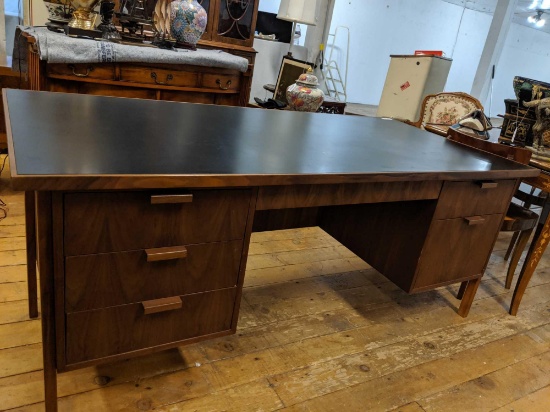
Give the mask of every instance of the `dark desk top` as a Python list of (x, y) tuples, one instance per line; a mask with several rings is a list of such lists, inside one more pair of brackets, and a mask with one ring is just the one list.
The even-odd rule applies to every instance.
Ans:
[(363, 117), (282, 111), (71, 94), (4, 89), (4, 95), (13, 186), (18, 189), (43, 190), (154, 188), (173, 187), (259, 186), (263, 185), (389, 181), (478, 179), (535, 176), (539, 171), (510, 161), (460, 146), (443, 138), (396, 121)]

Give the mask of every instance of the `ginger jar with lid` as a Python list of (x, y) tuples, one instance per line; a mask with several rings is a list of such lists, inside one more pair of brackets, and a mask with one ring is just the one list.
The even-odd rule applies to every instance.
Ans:
[(169, 3), (170, 15), (170, 33), (176, 41), (176, 45), (186, 48), (196, 49), (196, 45), (206, 29), (207, 21), (207, 14), (204, 8), (199, 4), (197, 0), (174, 0)]
[(313, 75), (313, 71), (310, 67), (307, 72), (299, 76), (295, 83), (288, 87), (286, 92), (286, 96), (290, 109), (295, 111), (316, 112), (322, 104), (324, 100), (324, 94), (322, 90), (318, 88), (318, 81), (317, 76)]

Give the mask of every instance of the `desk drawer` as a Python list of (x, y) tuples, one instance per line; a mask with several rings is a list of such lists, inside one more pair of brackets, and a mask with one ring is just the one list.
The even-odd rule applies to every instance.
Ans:
[(187, 199), (183, 198), (184, 203), (151, 203), (155, 202), (179, 202), (178, 196), (172, 197), (172, 193), (165, 198), (152, 198), (152, 196), (165, 194), (145, 191), (139, 192), (118, 192), (72, 193), (64, 196), (64, 240), (65, 256), (136, 250), (241, 239), (244, 235), (251, 192), (247, 190), (197, 190), (185, 192), (193, 197)]
[(83, 63), (85, 64), (47, 64), (47, 76), (58, 77), (62, 77), (76, 80), (83, 79), (108, 80), (112, 81), (115, 80), (115, 64), (99, 64), (95, 63), (89, 64)]
[(411, 292), (426, 289), (431, 289), (438, 286), (459, 281), (462, 279), (480, 274), (484, 269), (489, 254), (491, 250), (501, 223), (502, 214), (495, 214), (445, 220), (434, 221), (430, 227), (420, 258), (419, 264)]
[(182, 342), (184, 340), (229, 330), (231, 325), (237, 289), (233, 288), (211, 292), (180, 296), (182, 307), (145, 315), (144, 304), (139, 303), (89, 311), (79, 312), (67, 315), (66, 326), (66, 358), (67, 364), (82, 362), (166, 344)]
[(169, 260), (147, 261), (146, 250), (68, 257), (65, 264), (66, 282), (66, 311), (71, 312), (95, 309), (167, 297), (234, 287), (237, 283), (242, 247), (242, 240), (185, 246), (186, 256)]
[(199, 87), (199, 77), (197, 72), (189, 71), (183, 71), (172, 69), (166, 69), (143, 66), (127, 66), (121, 65), (120, 73), (120, 80), (126, 82), (130, 82), (154, 85), (185, 87)]
[(511, 196), (516, 186), (516, 180), (501, 180), (499, 181), (483, 181), (445, 182), (443, 186), (434, 218), (437, 219), (448, 219), (466, 216), (505, 213), (508, 207)]

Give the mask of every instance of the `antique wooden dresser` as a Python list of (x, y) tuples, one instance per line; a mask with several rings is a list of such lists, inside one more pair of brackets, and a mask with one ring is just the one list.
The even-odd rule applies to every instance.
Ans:
[(235, 14), (227, 0), (200, 0), (209, 17), (206, 31), (200, 40), (198, 48), (217, 49), (246, 58), (249, 62), (248, 69), (245, 73), (235, 70), (201, 66), (169, 64), (103, 63), (70, 64), (58, 63), (54, 64), (38, 59), (34, 37), (28, 37), (28, 60), (29, 86), (31, 90), (63, 92), (160, 100), (227, 105), (244, 106), (248, 103), (256, 53), (252, 47), (259, 0), (245, 0), (241, 2), (239, 14)]

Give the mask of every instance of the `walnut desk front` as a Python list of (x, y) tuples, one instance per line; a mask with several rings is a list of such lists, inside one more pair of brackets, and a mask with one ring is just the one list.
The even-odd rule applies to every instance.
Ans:
[(486, 153), (476, 151), (398, 122), (355, 116), (340, 116), (33, 91), (4, 90), (12, 178), (14, 187), (31, 193), (27, 201), (29, 270), (33, 268), (37, 249), (40, 278), (46, 405), (47, 411), (56, 411), (56, 373), (235, 333), (251, 232), (317, 224), (407, 292), (415, 293), (454, 283), (469, 281), (458, 314), (467, 315), (518, 179), (539, 175), (539, 171)]

